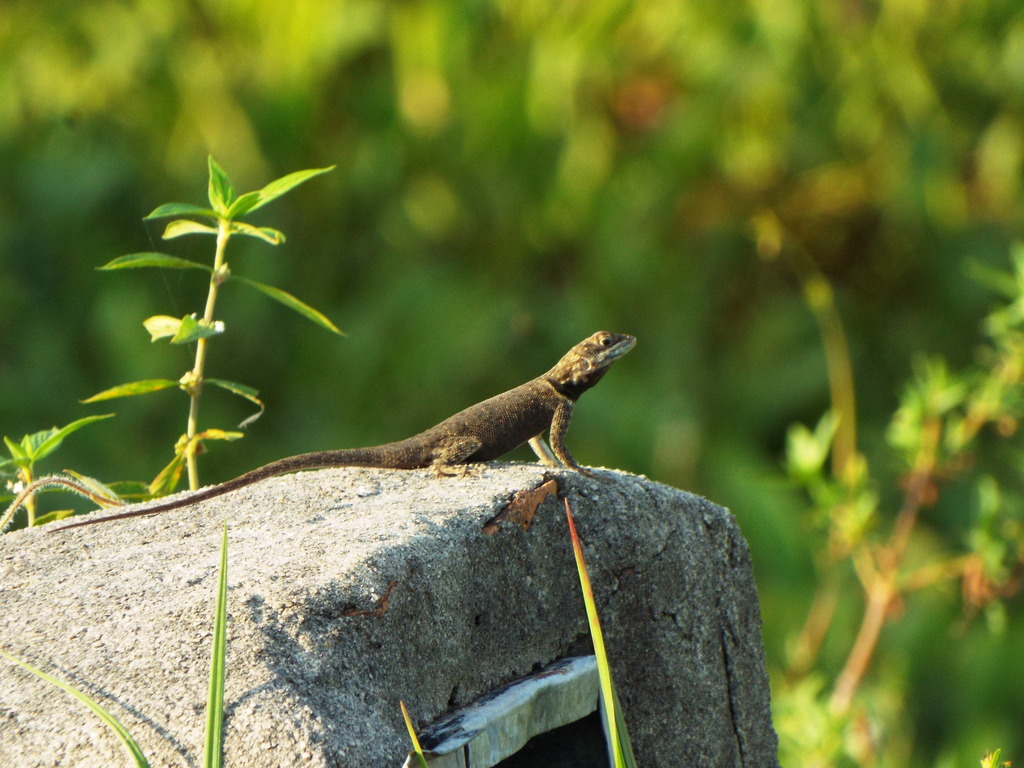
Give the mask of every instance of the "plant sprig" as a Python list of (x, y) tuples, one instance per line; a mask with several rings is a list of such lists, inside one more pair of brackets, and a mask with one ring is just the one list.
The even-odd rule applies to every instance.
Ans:
[(151, 495), (164, 495), (175, 488), (183, 468), (187, 467), (190, 489), (195, 490), (199, 485), (196, 457), (205, 441), (234, 440), (242, 436), (241, 432), (199, 428), (199, 408), (204, 385), (211, 385), (243, 398), (256, 406), (257, 411), (239, 426), (244, 427), (260, 416), (265, 407), (254, 388), (234, 382), (205, 376), (209, 340), (224, 333), (224, 324), (214, 318), (221, 285), (235, 281), (253, 288), (334, 334), (342, 333), (325, 315), (282, 289), (233, 274), (226, 259), (226, 246), (233, 235), (253, 237), (273, 245), (284, 243), (285, 235), (274, 228), (257, 226), (240, 220), (310, 179), (333, 170), (334, 166), (295, 172), (271, 182), (259, 190), (239, 195), (224, 171), (211, 155), (209, 159), (208, 208), (188, 203), (169, 203), (158, 206), (145, 220), (171, 218), (161, 238), (169, 240), (188, 235), (209, 235), (217, 238), (212, 266), (165, 253), (149, 252), (129, 254), (116, 258), (99, 268), (105, 271), (142, 268), (203, 270), (209, 274), (208, 294), (203, 314), (193, 313), (180, 318), (155, 314), (143, 322), (153, 342), (165, 339), (172, 344), (196, 343), (194, 366), (179, 379), (150, 379), (125, 383), (103, 391), (83, 401), (89, 403), (120, 397), (139, 395), (177, 387), (188, 395), (190, 402), (185, 433), (176, 442), (174, 456), (149, 486)]
[[(43, 518), (38, 515), (35, 500), (35, 492), (41, 488), (64, 484), (57, 478), (36, 479), (36, 464), (49, 456), (60, 447), (66, 437), (84, 427), (95, 422), (110, 418), (115, 414), (105, 414), (81, 418), (61, 427), (56, 427), (23, 436), (19, 442), (5, 436), (3, 440), (11, 457), (0, 460), (0, 470), (11, 467), (15, 469), (16, 481), (8, 484), (14, 492), (14, 501), (0, 517), (0, 532), (4, 531), (17, 509), (24, 504), (28, 516), (27, 523), (28, 527), (69, 514), (72, 510), (63, 510), (50, 513)], [(74, 475), (81, 481), (87, 495), (92, 491), (97, 499), (103, 499), (114, 504), (118, 497), (112, 490), (95, 480), (79, 475)]]

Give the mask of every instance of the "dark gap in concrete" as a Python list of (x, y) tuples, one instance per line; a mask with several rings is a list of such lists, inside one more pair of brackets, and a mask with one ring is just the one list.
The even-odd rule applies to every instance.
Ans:
[(599, 712), (595, 711), (586, 717), (558, 728), (548, 731), (533, 738), (518, 752), (497, 764), (496, 768), (537, 768), (541, 766), (548, 768), (607, 768), (608, 762), (606, 741)]

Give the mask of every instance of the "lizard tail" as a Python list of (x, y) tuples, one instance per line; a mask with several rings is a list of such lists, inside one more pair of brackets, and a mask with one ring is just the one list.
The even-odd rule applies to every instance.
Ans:
[(216, 497), (269, 478), (298, 471), (349, 466), (412, 468), (426, 466), (430, 461), (419, 462), (404, 452), (402, 442), (373, 447), (325, 451), (302, 454), (272, 462), (218, 485), (199, 490), (183, 498), (159, 503), (155, 505), (99, 517), (90, 516), (86, 519), (53, 528), (48, 531), (54, 533), (84, 526), (124, 519), (152, 515), (195, 504)]

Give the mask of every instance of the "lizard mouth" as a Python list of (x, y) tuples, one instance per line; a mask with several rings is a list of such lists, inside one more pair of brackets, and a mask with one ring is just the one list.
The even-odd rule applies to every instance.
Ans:
[(636, 345), (636, 338), (628, 335), (623, 335), (614, 345), (600, 352), (597, 356), (597, 360), (600, 364), (609, 363), (628, 353)]

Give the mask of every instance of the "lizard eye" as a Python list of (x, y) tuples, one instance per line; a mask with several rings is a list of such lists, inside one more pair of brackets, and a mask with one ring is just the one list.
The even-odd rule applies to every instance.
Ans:
[(608, 347), (612, 345), (612, 340), (610, 336), (604, 336), (600, 338), (599, 342), (603, 347)]

